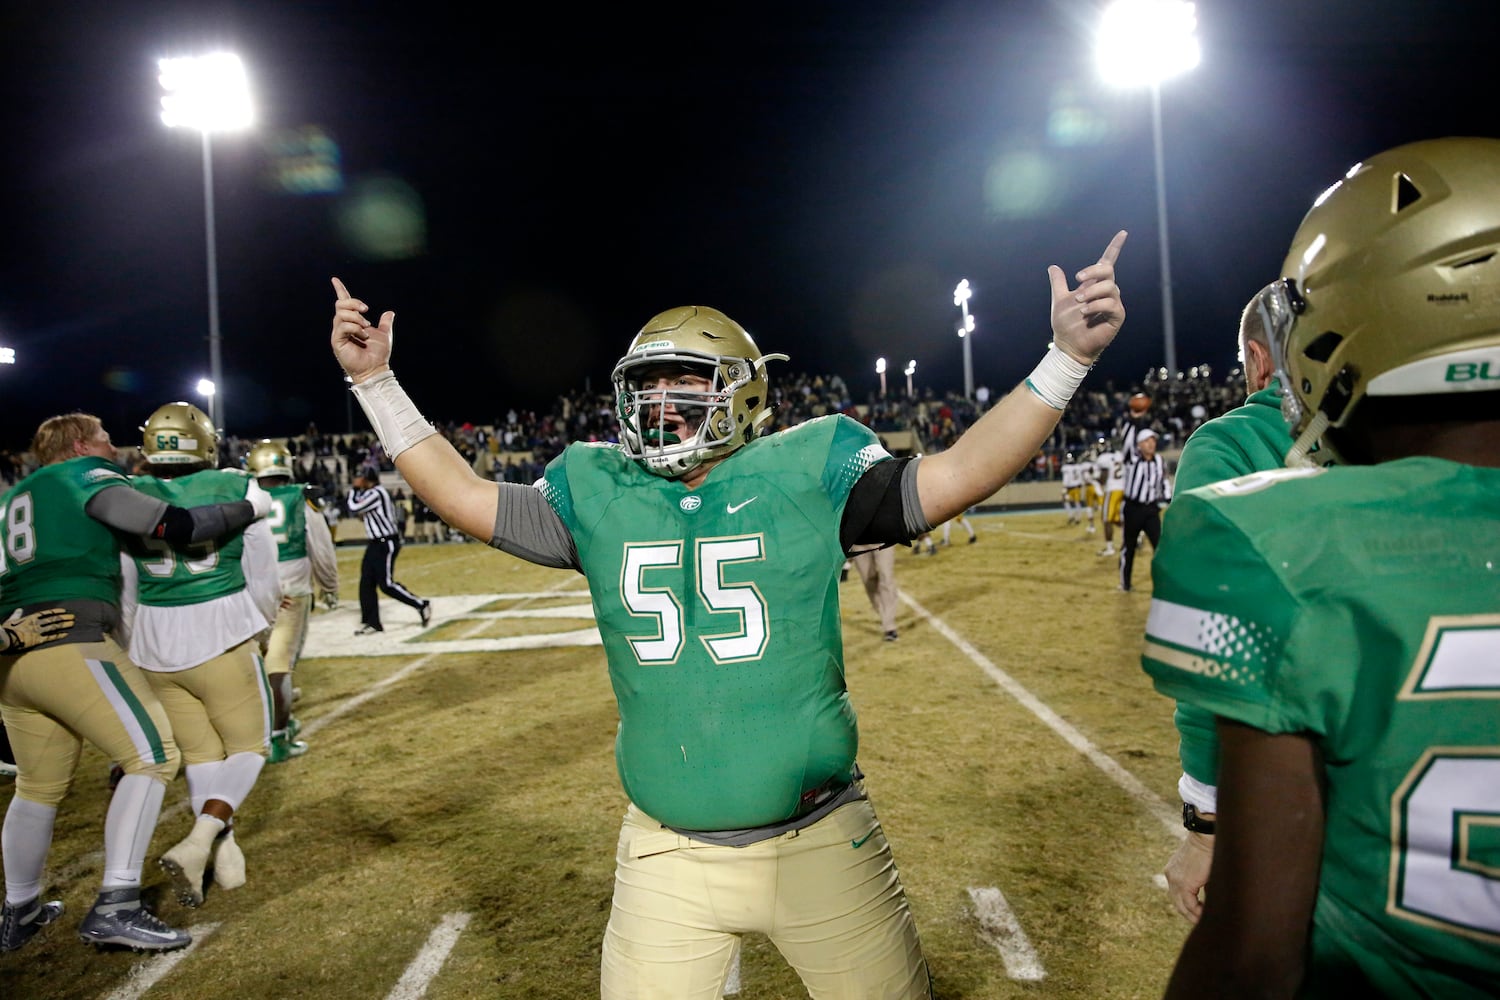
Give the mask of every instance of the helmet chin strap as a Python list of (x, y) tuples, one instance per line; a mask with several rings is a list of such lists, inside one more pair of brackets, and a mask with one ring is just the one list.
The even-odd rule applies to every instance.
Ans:
[(1284, 464), (1285, 468), (1315, 468), (1319, 465), (1308, 457), (1308, 453), (1317, 445), (1329, 425), (1328, 415), (1321, 410), (1314, 415), (1306, 428), (1298, 437), (1285, 457)]

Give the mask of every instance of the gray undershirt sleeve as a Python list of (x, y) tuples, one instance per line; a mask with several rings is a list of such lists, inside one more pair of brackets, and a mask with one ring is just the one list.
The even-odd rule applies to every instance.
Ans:
[(151, 534), (160, 522), (169, 505), (163, 500), (151, 497), (131, 487), (122, 485), (100, 490), (86, 503), (85, 512), (94, 519), (126, 534), (142, 536)]
[[(126, 485), (102, 490), (88, 501), (84, 510), (89, 516), (122, 532), (140, 536), (152, 536), (161, 522), (174, 510), (181, 514), (172, 514), (167, 526), (166, 540), (174, 543), (195, 544), (217, 538), (245, 527), (255, 519), (253, 507), (248, 501), (234, 501), (183, 508), (173, 508), (164, 501), (147, 495)], [(188, 538), (173, 537), (182, 531), (184, 517), (190, 525)]]
[(564, 523), (536, 488), (515, 483), (498, 483), (499, 492), (494, 530), (489, 545), (530, 562), (545, 566), (581, 570), (576, 546)]
[(922, 459), (918, 458), (906, 464), (902, 472), (900, 487), (904, 522), (912, 537), (916, 537), (932, 530), (935, 526), (928, 524), (923, 512), (917, 485), (917, 468)]

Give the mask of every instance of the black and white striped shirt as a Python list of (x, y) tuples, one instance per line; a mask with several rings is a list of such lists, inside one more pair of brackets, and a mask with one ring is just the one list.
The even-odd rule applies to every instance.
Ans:
[(351, 489), (348, 495), (347, 508), (351, 516), (362, 516), (366, 535), (370, 539), (398, 538), (399, 532), (394, 500), (386, 487), (377, 485), (366, 490)]
[(1148, 460), (1138, 455), (1126, 460), (1125, 467), (1124, 499), (1130, 502), (1148, 504), (1164, 502), (1171, 499), (1171, 488), (1165, 474), (1165, 468), (1161, 456), (1157, 455)]

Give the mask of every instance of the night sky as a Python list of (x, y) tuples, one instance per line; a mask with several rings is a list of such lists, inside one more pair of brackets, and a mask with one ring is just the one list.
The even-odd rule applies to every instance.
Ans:
[[(24, 447), (40, 418), (77, 408), (95, 412), (123, 445), (157, 404), (188, 398), (209, 368), (203, 168), (199, 135), (160, 124), (156, 59), (222, 47), (237, 50), (248, 66), (260, 121), (253, 132), (214, 139), (213, 167), (227, 430), (245, 437), (345, 429), (351, 411), (327, 339), (335, 273), (376, 310), (397, 310), (395, 368), (429, 418), (483, 423), (586, 384), (600, 388), (630, 337), (656, 311), (686, 303), (714, 305), (744, 323), (765, 350), (791, 354), (784, 371), (843, 373), (859, 399), (876, 388), (875, 357), (917, 362), (917, 389), (961, 389), (962, 359), (952, 288), (963, 277), (975, 288), (974, 381), (1003, 392), (1029, 371), (1047, 341), (1047, 263), (1073, 271), (1093, 261), (1118, 228), (1132, 232), (1118, 269), (1130, 319), (1093, 377), (1132, 382), (1162, 360), (1162, 300), (1149, 96), (1100, 84), (1092, 60), (1096, 5), (1076, 2), (771, 3), (712, 5), (686, 16), (621, 4), (601, 16), (578, 4), (488, 7), (380, 2), (65, 2), (0, 6), (0, 174), (5, 210), (0, 252), (0, 346), (14, 349), (18, 363), (0, 366), (0, 448)], [(1452, 134), (1500, 135), (1489, 21), (1495, 6), (1482, 0), (1205, 0), (1197, 5), (1204, 64), (1161, 90), (1178, 363), (1233, 368), (1236, 318), (1247, 297), (1272, 277), (1311, 199), (1360, 158), (1401, 142)]]

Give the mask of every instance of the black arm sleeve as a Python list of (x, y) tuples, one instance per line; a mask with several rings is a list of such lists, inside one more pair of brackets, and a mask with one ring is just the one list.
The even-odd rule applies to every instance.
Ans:
[(931, 529), (922, 513), (916, 487), (917, 459), (903, 458), (878, 463), (864, 473), (850, 492), (841, 523), (840, 543), (846, 553), (856, 545), (884, 545), (905, 543)]
[(186, 508), (169, 506), (151, 535), (173, 544), (193, 544), (216, 538), (244, 528), (255, 520), (254, 508), (248, 499)]

